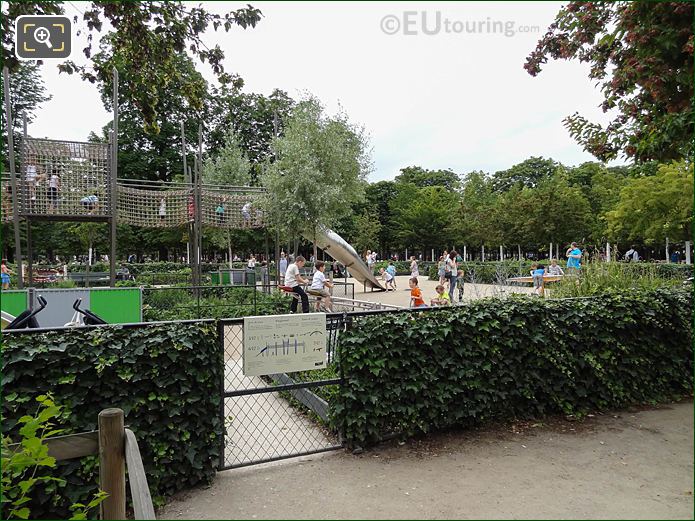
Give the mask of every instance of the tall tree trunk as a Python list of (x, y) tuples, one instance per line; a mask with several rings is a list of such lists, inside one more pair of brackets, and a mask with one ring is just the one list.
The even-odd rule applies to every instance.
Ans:
[(229, 266), (230, 270), (231, 270), (233, 266), (232, 259), (232, 251), (231, 238), (231, 234), (229, 229), (227, 229), (227, 242), (228, 258)]

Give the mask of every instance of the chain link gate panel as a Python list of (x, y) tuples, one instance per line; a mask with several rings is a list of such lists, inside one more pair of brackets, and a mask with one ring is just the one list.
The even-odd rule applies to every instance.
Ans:
[[(221, 453), (222, 460), (220, 470), (235, 468), (342, 448), (340, 435), (327, 428), (328, 403), (315, 394), (322, 387), (342, 384), (342, 379), (338, 378), (316, 381), (298, 381), (302, 373), (295, 373), (264, 376), (244, 376), (243, 371), (243, 319), (219, 320), (219, 336), (222, 347), (224, 369), (220, 413), (225, 431)], [(338, 364), (337, 347), (338, 334), (344, 323), (343, 315), (327, 315), (328, 344), (326, 351), (328, 365)]]

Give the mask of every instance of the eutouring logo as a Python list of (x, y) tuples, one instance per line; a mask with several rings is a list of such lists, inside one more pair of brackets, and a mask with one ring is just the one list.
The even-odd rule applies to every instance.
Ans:
[(387, 35), (403, 35), (410, 36), (425, 35), (430, 36), (442, 34), (496, 34), (511, 38), (518, 33), (536, 33), (540, 31), (540, 27), (523, 25), (517, 26), (514, 20), (494, 20), (489, 17), (483, 20), (465, 20), (451, 19), (443, 15), (441, 11), (430, 12), (426, 11), (403, 11), (402, 13), (385, 15), (380, 22), (380, 30)]

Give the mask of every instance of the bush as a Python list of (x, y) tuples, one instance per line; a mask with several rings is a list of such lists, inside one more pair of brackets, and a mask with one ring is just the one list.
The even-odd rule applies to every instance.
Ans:
[(552, 413), (581, 414), (591, 410), (619, 407), (634, 403), (655, 402), (693, 393), (692, 300), (689, 290), (671, 288), (639, 292), (616, 292), (593, 298), (569, 300), (547, 300), (530, 297), (479, 300), (460, 307), (432, 311), (390, 313), (356, 319), (352, 327), (340, 335), (341, 365), (348, 383), (342, 389), (332, 409), (332, 425), (344, 428), (348, 441), (359, 444), (375, 442), (389, 432), (401, 432), (407, 435), (455, 426), (469, 426), (493, 419), (526, 418)]
[[(67, 433), (96, 430), (98, 414), (103, 408), (118, 407), (124, 410), (126, 423), (137, 437), (153, 497), (162, 496), (209, 481), (214, 473), (221, 443), (222, 427), (219, 416), (220, 397), (221, 356), (215, 324), (211, 322), (197, 322), (130, 327), (110, 326), (57, 330), (39, 333), (3, 333), (2, 371), (4, 379), (3, 434), (16, 437), (21, 417), (34, 411), (30, 399), (39, 394), (51, 393), (63, 412), (60, 423)], [(66, 506), (79, 501), (85, 503), (96, 490), (97, 477), (96, 456), (59, 463), (53, 475), (65, 479), (66, 484), (52, 492), (42, 491), (33, 497), (32, 515), (38, 518), (66, 519), (71, 516)]]

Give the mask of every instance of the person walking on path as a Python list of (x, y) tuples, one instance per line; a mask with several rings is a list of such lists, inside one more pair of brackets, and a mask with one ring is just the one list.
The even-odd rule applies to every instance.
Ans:
[(410, 260), (411, 260), (410, 268), (411, 272), (411, 280), (412, 278), (416, 278), (420, 275), (419, 274), (418, 264), (415, 258), (415, 256), (411, 256)]
[[(309, 313), (309, 303), (307, 295), (300, 285), (301, 284), (306, 284), (309, 282), (300, 275), (300, 269), (304, 267), (305, 263), (305, 258), (300, 255), (296, 257), (294, 262), (288, 266), (285, 275), (285, 286), (289, 287), (301, 300), (303, 313)], [(296, 298), (292, 298), (290, 309), (290, 313), (296, 313), (297, 309), (298, 303)]]
[(456, 290), (457, 282), (458, 265), (456, 259), (457, 255), (457, 251), (453, 250), (449, 253), (449, 257), (446, 261), (445, 274), (449, 282), (449, 293), (452, 303), (454, 302), (455, 288)]
[(396, 268), (393, 261), (391, 261), (386, 269), (386, 270), (392, 277), (392, 286), (395, 291), (397, 289), (396, 278), (396, 272), (397, 274)]
[(566, 250), (567, 264), (567, 268), (568, 274), (577, 274), (581, 271), (581, 266), (582, 250), (578, 246), (577, 242), (572, 242), (570, 247)]

